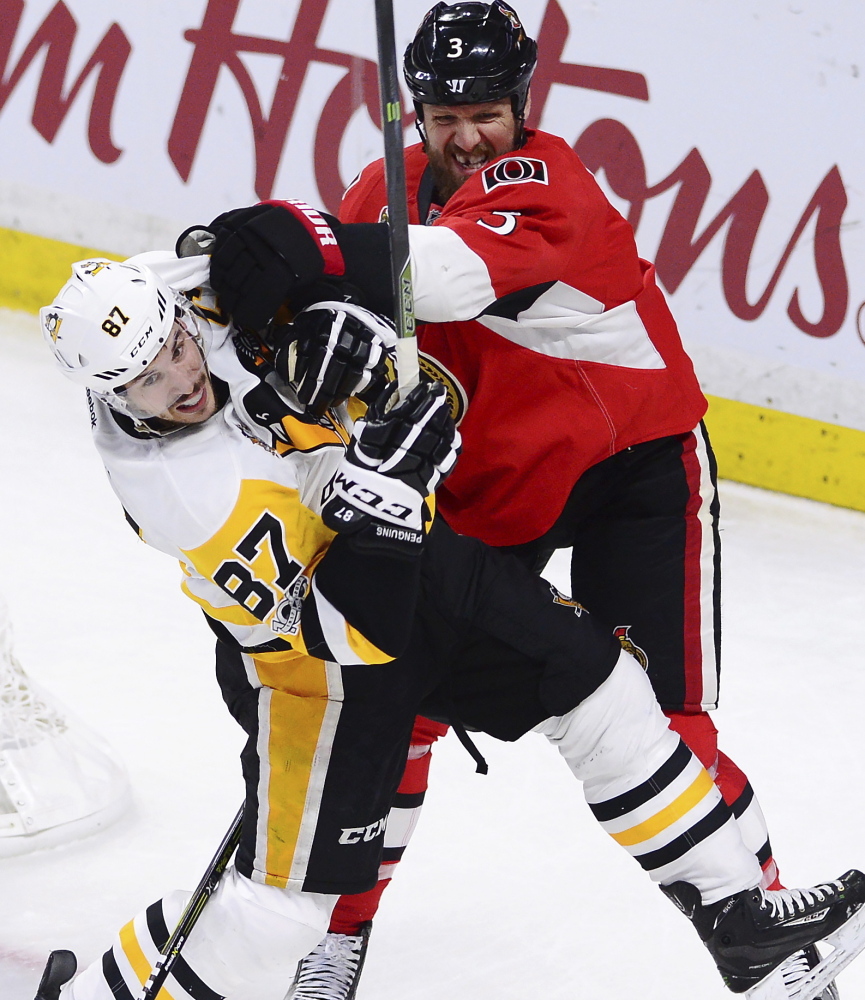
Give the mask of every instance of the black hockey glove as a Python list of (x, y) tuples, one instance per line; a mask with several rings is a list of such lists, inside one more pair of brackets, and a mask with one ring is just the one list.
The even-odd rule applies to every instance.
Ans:
[(396, 343), (396, 333), (390, 323), (357, 305), (338, 302), (321, 302), (309, 307), (297, 315), (290, 326), (279, 328), (283, 332), (276, 346), (274, 363), (278, 374), (295, 388), (299, 399), (315, 417), (320, 418), (326, 410), (343, 402), (350, 396), (377, 397), (386, 386), (388, 379), (388, 350)]
[(342, 254), (333, 231), (340, 224), (333, 217), (323, 215), (304, 203), (297, 201), (265, 203), (229, 211), (218, 216), (206, 228), (215, 237), (208, 250), (211, 256), (210, 282), (220, 299), (220, 306), (239, 325), (260, 330), (270, 321), (284, 302), (290, 301), (294, 308), (317, 297), (336, 298), (332, 287), (328, 295), (310, 296), (311, 289), (323, 280), (340, 278), (345, 270)]
[(445, 389), (439, 382), (423, 382), (414, 388), (405, 400), (388, 409), (397, 390), (396, 383), (391, 384), (370, 407), (365, 418), (357, 422), (346, 454), (328, 488), (330, 493), (322, 512), (323, 521), (334, 531), (347, 533), (361, 532), (360, 538), (373, 546), (397, 544), (414, 550), (422, 543), (426, 499), (452, 470), (460, 449), (460, 436), (453, 421)]

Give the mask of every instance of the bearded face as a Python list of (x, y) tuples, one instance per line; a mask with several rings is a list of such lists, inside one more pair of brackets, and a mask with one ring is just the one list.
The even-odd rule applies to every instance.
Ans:
[(469, 105), (424, 105), (423, 123), (425, 138), (425, 148), (439, 195), (444, 202), (459, 189), (463, 183), (497, 157), (517, 149), (520, 142), (521, 124), (514, 116), (511, 98)]

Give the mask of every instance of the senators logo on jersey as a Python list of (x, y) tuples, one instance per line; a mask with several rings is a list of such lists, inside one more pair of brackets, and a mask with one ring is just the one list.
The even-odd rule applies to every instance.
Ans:
[(485, 191), (488, 193), (496, 187), (502, 185), (535, 182), (549, 185), (547, 166), (545, 162), (539, 159), (515, 156), (495, 162), (482, 171), (482, 180)]
[(630, 628), (633, 626), (628, 625), (614, 628), (614, 635), (619, 641), (623, 649), (632, 655), (639, 663), (644, 670), (648, 669), (648, 654), (632, 640), (629, 634)]
[(553, 602), (564, 606), (573, 608), (577, 617), (581, 617), (584, 611), (588, 613), (586, 608), (577, 601), (566, 595), (550, 583), (550, 591), (553, 596)]

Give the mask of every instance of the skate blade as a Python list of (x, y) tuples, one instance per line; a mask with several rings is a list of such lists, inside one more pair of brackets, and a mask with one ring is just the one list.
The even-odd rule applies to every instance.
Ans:
[(750, 1000), (814, 1000), (865, 947), (865, 907), (861, 909), (833, 933), (815, 943), (819, 946), (827, 946), (833, 949), (827, 956), (793, 987), (786, 986), (783, 981), (782, 971), (779, 967), (743, 995)]

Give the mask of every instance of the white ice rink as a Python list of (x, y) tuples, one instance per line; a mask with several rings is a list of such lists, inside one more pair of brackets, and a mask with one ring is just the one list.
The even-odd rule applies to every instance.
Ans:
[[(212, 674), (212, 642), (199, 612), (179, 591), (179, 570), (168, 558), (143, 546), (126, 525), (90, 442), (87, 413), (81, 393), (53, 370), (31, 316), (0, 315), (0, 590), (10, 603), (18, 658), (27, 671), (107, 738), (129, 769), (135, 806), (110, 830), (70, 845), (0, 862), (0, 1000), (31, 1000), (49, 949), (71, 947), (85, 964), (97, 957), (131, 915), (173, 887), (193, 888), (241, 800), (240, 732), (223, 707)], [(729, 997), (691, 927), (631, 860), (594, 825), (571, 773), (542, 738), (530, 735), (512, 746), (477, 739), (491, 766), (488, 777), (474, 775), (473, 762), (451, 736), (437, 750), (421, 825), (377, 919), (358, 1000), (590, 1000), (718, 1000)], [(810, 884), (865, 865), (865, 515), (724, 482), (722, 488), (724, 539), (724, 704), (716, 717), (723, 747), (748, 773), (769, 819), (776, 856), (787, 884)], [(843, 1000), (865, 997), (865, 956), (838, 979)]]

